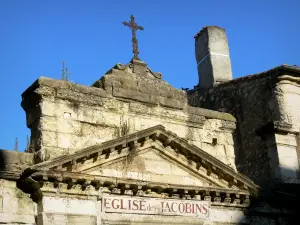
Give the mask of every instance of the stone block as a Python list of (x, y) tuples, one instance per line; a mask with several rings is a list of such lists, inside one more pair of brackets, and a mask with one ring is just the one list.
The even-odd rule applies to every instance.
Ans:
[(2, 212), (3, 208), (3, 198), (0, 194), (0, 212)]
[(159, 104), (166, 107), (177, 109), (183, 109), (186, 103), (187, 102), (183, 100), (181, 101), (175, 99), (163, 97), (161, 95), (158, 99)]
[(55, 224), (56, 225), (67, 225), (68, 223), (67, 219), (67, 215), (62, 214), (48, 213), (43, 213), (40, 219), (39, 220), (40, 224), (47, 225), (51, 225)]
[(9, 224), (17, 223), (20, 224), (34, 224), (35, 204), (30, 198), (29, 195), (24, 193), (16, 187), (15, 181), (11, 181), (2, 179), (0, 181), (0, 223)]
[(76, 143), (82, 138), (76, 135), (64, 133), (56, 133), (57, 135), (57, 147), (66, 149), (71, 148), (71, 149), (76, 148)]
[(42, 134), (41, 138), (42, 140), (42, 146), (57, 147), (58, 145), (58, 134), (57, 132), (47, 131), (43, 131)]
[[(58, 132), (74, 134), (80, 135), (81, 131), (81, 123), (77, 121), (72, 120), (69, 118), (64, 118), (60, 117), (60, 118), (45, 116), (44, 116), (40, 118), (40, 124), (41, 130), (47, 131)], [(65, 115), (62, 117), (66, 117)]]
[(78, 225), (86, 224), (87, 225), (96, 225), (97, 223), (97, 218), (96, 216), (92, 216), (76, 215), (67, 215), (67, 224)]
[(103, 96), (92, 95), (83, 93), (77, 92), (71, 90), (65, 89), (58, 89), (57, 92), (56, 98), (67, 100), (73, 103), (75, 109), (79, 104), (81, 104), (82, 103), (90, 105), (103, 105), (105, 100), (104, 101)]
[(291, 146), (277, 146), (279, 165), (279, 175), (278, 173), (279, 179), (280, 179), (288, 183), (292, 183), (296, 181), (298, 176), (297, 176), (299, 169), (299, 161), (298, 161), (296, 148)]
[(116, 97), (128, 99), (135, 100), (141, 102), (152, 104), (156, 105), (157, 103), (155, 100), (151, 99), (149, 94), (147, 93), (137, 91), (128, 89), (118, 88), (114, 88), (113, 91), (113, 96)]
[(73, 198), (57, 198), (48, 196), (44, 196), (43, 199), (43, 203), (42, 201), (44, 213), (59, 214), (74, 214), (87, 215), (91, 215), (96, 216), (97, 214), (96, 201), (94, 200), (75, 199)]
[(292, 146), (296, 147), (297, 146), (297, 142), (296, 137), (295, 135), (288, 134), (290, 135), (275, 134), (276, 143), (280, 145), (285, 145)]
[(91, 138), (98, 138), (103, 140), (103, 141), (112, 139), (114, 134), (116, 130), (116, 127), (105, 126), (101, 126), (101, 124), (97, 125), (99, 124), (82, 123), (81, 126), (81, 136), (86, 137), (86, 139)]

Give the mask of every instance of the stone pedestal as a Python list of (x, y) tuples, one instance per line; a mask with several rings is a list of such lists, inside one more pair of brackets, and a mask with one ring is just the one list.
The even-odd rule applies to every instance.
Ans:
[(146, 75), (147, 65), (145, 62), (133, 59), (132, 61), (133, 65), (133, 72), (138, 75)]

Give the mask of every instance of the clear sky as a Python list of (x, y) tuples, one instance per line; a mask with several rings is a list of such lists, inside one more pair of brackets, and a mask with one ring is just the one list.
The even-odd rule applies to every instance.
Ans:
[(132, 58), (131, 31), (120, 22), (129, 21), (130, 14), (134, 14), (139, 25), (143, 26), (145, 30), (138, 33), (140, 57), (153, 71), (162, 72), (164, 79), (177, 88), (186, 87), (192, 88), (197, 82), (197, 71), (194, 53), (194, 35), (205, 25), (217, 25), (226, 29), (229, 43), (233, 73), (234, 78), (270, 69), (281, 64), (300, 65), (300, 23), (300, 0), (256, 0), (248, 1), (238, 0), (234, 1), (230, 0), (116, 0), (0, 0), (0, 45), (1, 103), (0, 118), (1, 126), (0, 130), (1, 138), (0, 149), (13, 149), (16, 136), (18, 137), (20, 151), (24, 150), (26, 143), (26, 135), (30, 135), (30, 131), (26, 126), (26, 116), (20, 105), (21, 101), (21, 93), (39, 77), (44, 76), (60, 79), (63, 59), (72, 74), (70, 78), (72, 82), (89, 85), (98, 79), (115, 64), (119, 62), (125, 64)]

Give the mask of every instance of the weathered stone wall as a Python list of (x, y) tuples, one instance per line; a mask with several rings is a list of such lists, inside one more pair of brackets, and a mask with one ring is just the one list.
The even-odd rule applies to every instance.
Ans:
[(4, 150), (0, 149), (0, 171), (20, 171), (27, 168), (28, 166), (33, 165), (33, 154), (31, 153), (18, 152), (16, 151)]
[(237, 128), (235, 134), (235, 149), (237, 168), (238, 170), (257, 182), (261, 179), (265, 179), (270, 177), (270, 167), (268, 153), (266, 144), (256, 132), (257, 129), (267, 124), (271, 121), (279, 119), (276, 97), (274, 94), (272, 84), (270, 87), (270, 81), (267, 77), (263, 79), (256, 79), (249, 81), (246, 80), (239, 82), (235, 80), (227, 83), (221, 84), (207, 91), (199, 90), (189, 91), (189, 102), (191, 105), (231, 113), (237, 118)]
[(16, 187), (16, 182), (4, 179), (0, 179), (0, 224), (22, 224), (31, 225), (35, 224), (36, 206), (29, 196)]
[[(297, 145), (296, 143), (295, 134), (286, 135), (281, 133), (275, 135), (277, 128), (268, 129), (269, 125), (276, 123), (289, 127), (287, 133), (299, 132), (300, 116), (299, 105), (295, 103), (300, 101), (300, 87), (294, 83), (279, 82), (282, 76), (279, 77), (273, 70), (268, 73), (241, 78), (222, 84), (208, 90), (202, 90), (200, 89), (189, 91), (189, 102), (191, 105), (225, 112), (233, 114), (237, 120), (237, 128), (234, 137), (235, 141), (236, 161), (238, 170), (248, 176), (259, 184), (267, 184), (268, 180), (282, 176), (291, 176), (291, 170), (296, 170), (295, 164), (296, 156), (293, 151)], [(268, 134), (271, 138), (265, 138)], [(287, 146), (290, 146), (287, 152)]]
[(62, 81), (45, 78), (41, 78), (24, 93), (22, 105), (26, 112), (27, 125), (31, 130), (31, 141), (32, 151), (38, 151), (37, 158), (42, 161), (62, 155), (73, 153), (78, 150), (131, 133), (161, 124), (171, 131), (214, 156), (235, 169), (234, 151), (232, 133), (235, 128), (235, 120), (231, 115), (188, 106), (185, 92), (173, 88), (167, 84), (146, 80), (137, 82), (134, 77), (130, 79), (123, 75), (119, 76), (108, 75), (98, 82), (98, 87), (87, 87)]
[[(103, 224), (112, 225), (123, 224), (150, 224), (154, 225), (159, 224), (181, 224), (198, 224), (209, 225), (242, 224), (247, 224), (251, 225), (264, 224), (274, 225), (279, 224), (293, 224), (294, 216), (289, 210), (269, 207), (271, 206), (262, 202), (262, 203), (251, 208), (245, 208), (222, 206), (216, 206), (212, 205), (208, 217), (202, 217), (189, 215), (175, 215), (149, 214), (145, 212), (131, 210), (131, 212), (121, 213), (103, 211), (103, 197), (107, 196), (111, 197), (120, 198), (136, 199), (136, 197), (131, 198), (130, 196), (108, 195), (99, 190), (99, 199), (92, 195), (87, 196), (80, 191), (80, 197), (75, 198), (61, 193), (57, 193), (56, 196), (47, 192), (38, 205), (38, 224), (49, 225), (54, 223), (63, 225), (72, 224), (85, 224), (90, 225)], [(120, 207), (121, 203), (116, 201), (114, 207)], [(147, 198), (148, 202), (152, 201), (151, 198)]]
[(21, 171), (26, 168), (33, 164), (33, 154), (13, 151), (3, 150), (0, 149), (0, 224), (35, 224), (35, 203), (31, 199), (28, 194), (26, 194), (17, 188), (15, 180), (18, 178)]

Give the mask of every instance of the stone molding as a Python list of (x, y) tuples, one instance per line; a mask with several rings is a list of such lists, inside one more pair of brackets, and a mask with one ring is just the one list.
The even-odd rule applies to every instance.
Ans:
[[(98, 158), (103, 157), (109, 159), (110, 154), (115, 151), (121, 152), (138, 144), (140, 146), (144, 144), (144, 142), (150, 139), (153, 141), (157, 141), (164, 147), (169, 146), (174, 152), (174, 158), (178, 157), (177, 153), (182, 157), (182, 161), (187, 160), (190, 164), (190, 169), (194, 171), (198, 171), (199, 175), (203, 177), (204, 176), (210, 181), (214, 176), (217, 179), (222, 179), (226, 181), (228, 185), (226, 186), (247, 190), (254, 193), (258, 191), (258, 186), (254, 184), (254, 182), (245, 176), (238, 173), (228, 166), (204, 151), (193, 145), (191, 145), (185, 140), (180, 138), (175, 134), (165, 129), (161, 124), (129, 135), (105, 142), (100, 145), (95, 146), (84, 149), (76, 153), (71, 155), (58, 157), (52, 160), (34, 165), (29, 169), (46, 171), (51, 170), (64, 172), (65, 168), (70, 168), (69, 171), (75, 172), (74, 167), (85, 162), (86, 160), (91, 159), (95, 162)], [(200, 173), (202, 172), (200, 168), (204, 168), (205, 173)]]
[(179, 185), (171, 185), (160, 183), (156, 183), (142, 182), (137, 180), (121, 178), (117, 179), (110, 177), (88, 175), (84, 174), (84, 178), (82, 178), (82, 174), (67, 172), (64, 173), (51, 171), (37, 171), (28, 169), (23, 173), (18, 181), (18, 187), (22, 189), (25, 193), (31, 194), (31, 198), (36, 202), (40, 200), (44, 194), (48, 195), (55, 194), (58, 192), (62, 195), (76, 195), (91, 198), (101, 198), (103, 194), (127, 195), (132, 196), (161, 198), (180, 199), (189, 199), (211, 201), (212, 205), (220, 206), (248, 207), (250, 204), (250, 194), (248, 191), (228, 189), (228, 188), (203, 187)]
[[(52, 79), (45, 77), (41, 77), (33, 83), (28, 89), (23, 92), (21, 104), (26, 113), (31, 107), (36, 107), (40, 98), (60, 99), (79, 102), (82, 98), (82, 103), (96, 105), (102, 106), (103, 102), (99, 99), (106, 98), (106, 99), (115, 98), (124, 101), (124, 99), (134, 102), (143, 102), (155, 105), (159, 105), (160, 107), (177, 109), (192, 115), (199, 115), (209, 119), (218, 119), (228, 121), (236, 122), (236, 119), (228, 113), (220, 112), (196, 107), (192, 107), (185, 103), (186, 100), (183, 99), (184, 95), (178, 97), (179, 99), (168, 98), (163, 96), (155, 96), (148, 93), (144, 93), (136, 90), (130, 90), (118, 87), (114, 87), (112, 90), (108, 91), (102, 88), (84, 86), (65, 81)], [(170, 86), (170, 88), (175, 91), (180, 91)], [(147, 98), (142, 98), (143, 94), (146, 94)], [(125, 91), (127, 95), (124, 95)], [(71, 96), (76, 96), (75, 98)]]
[(129, 68), (134, 68), (135, 64), (138, 65), (142, 65), (146, 67), (146, 73), (150, 73), (153, 77), (154, 78), (158, 79), (162, 79), (162, 74), (158, 72), (153, 72), (149, 67), (148, 68), (146, 63), (138, 60), (134, 60), (134, 59), (128, 63), (124, 65), (123, 65), (120, 63), (118, 63), (105, 73), (105, 75), (113, 73), (114, 68), (116, 70), (124, 71)]
[[(229, 86), (233, 86), (238, 83), (249, 82), (258, 79), (264, 79), (273, 80), (275, 83), (282, 80), (286, 80), (299, 83), (300, 69), (300, 67), (295, 66), (291, 66), (285, 64), (278, 66), (266, 71), (254, 74), (252, 74), (235, 79), (221, 83), (212, 88), (213, 90)], [(194, 90), (189, 90), (190, 93), (200, 90), (199, 86), (194, 86)]]

